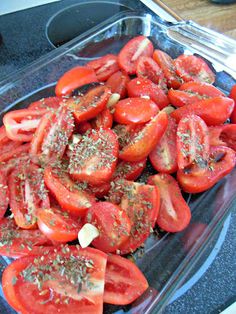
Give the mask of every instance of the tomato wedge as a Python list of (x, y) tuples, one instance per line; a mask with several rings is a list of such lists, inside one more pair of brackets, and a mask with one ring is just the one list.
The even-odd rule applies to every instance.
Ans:
[(154, 148), (160, 140), (166, 129), (168, 124), (168, 118), (166, 112), (160, 112), (140, 130), (135, 134), (131, 140), (127, 145), (123, 147), (119, 154), (119, 158), (123, 160), (130, 161), (139, 161), (143, 159), (149, 155), (149, 154)]
[(29, 151), (30, 147), (30, 143), (23, 144), (18, 146), (18, 142), (11, 141), (9, 145), (8, 144), (2, 148), (0, 155), (0, 163), (2, 163), (4, 164), (10, 160), (14, 158), (15, 158), (26, 155)]
[(88, 183), (95, 186), (109, 181), (114, 173), (116, 166), (118, 154), (118, 142), (116, 134), (112, 130), (106, 129), (102, 129), (98, 130), (92, 130), (88, 135), (84, 135), (79, 143), (75, 145), (70, 158), (69, 171), (70, 175), (76, 180)]
[(43, 98), (30, 104), (27, 109), (36, 110), (46, 109), (50, 111), (53, 110), (57, 110), (62, 102), (63, 102), (63, 98), (61, 97), (46, 97), (48, 98)]
[(118, 56), (118, 63), (121, 69), (125, 71), (126, 73), (131, 74), (135, 74), (138, 60), (140, 56), (152, 56), (154, 48), (151, 42), (147, 37), (143, 36), (139, 36), (130, 40), (121, 50)]
[(149, 155), (149, 158), (153, 167), (159, 172), (168, 173), (172, 173), (176, 172), (178, 167), (177, 162), (176, 136), (177, 132), (177, 124), (175, 120), (169, 116), (168, 117), (168, 125), (166, 130), (164, 134), (158, 143)]
[(14, 169), (9, 176), (9, 182), (8, 182), (10, 197), (10, 206), (11, 210), (14, 215), (15, 223), (20, 227), (24, 229), (31, 229), (37, 227), (36, 222), (36, 216), (35, 216), (37, 208), (45, 208), (49, 207), (49, 200), (47, 192), (45, 188), (43, 179), (42, 170), (37, 166), (31, 163), (26, 163), (17, 168)]
[(129, 237), (131, 229), (131, 224), (130, 220), (125, 211), (124, 211), (119, 207), (109, 202), (98, 202), (88, 210), (85, 221), (95, 226), (99, 229), (99, 236), (93, 240), (92, 245), (96, 248), (101, 250), (107, 253), (111, 252), (115, 252)]
[(163, 72), (157, 63), (150, 57), (147, 57), (143, 56), (138, 59), (136, 73), (138, 77), (141, 77), (149, 79), (154, 83), (161, 86), (164, 84), (165, 84), (164, 81), (165, 80)]
[(87, 210), (95, 201), (93, 195), (86, 192), (84, 187), (78, 185), (70, 179), (67, 173), (61, 168), (55, 168), (47, 167), (44, 172), (44, 176), (45, 184), (51, 193), (56, 199), (62, 208), (75, 216), (81, 217), (85, 215)]
[(102, 313), (103, 309), (103, 300), (105, 271), (107, 256), (103, 252), (90, 248), (84, 249), (74, 246), (65, 246), (48, 253), (47, 251), (41, 256), (34, 255), (21, 258), (15, 261), (4, 270), (3, 277), (3, 288), (4, 294), (9, 304), (17, 311), (24, 313), (44, 314), (49, 312), (53, 314), (60, 313), (74, 314), (75, 313), (89, 313), (93, 314)]
[(146, 165), (146, 158), (144, 158), (144, 159), (137, 162), (131, 162), (120, 160), (117, 165), (115, 172), (113, 176), (113, 180), (120, 178), (122, 178), (128, 180), (135, 180), (140, 176)]
[(203, 168), (195, 163), (190, 167), (186, 169), (180, 170), (177, 173), (177, 178), (179, 183), (184, 191), (188, 193), (199, 193), (205, 191), (215, 185), (218, 181), (231, 172), (235, 165), (236, 160), (235, 153), (232, 149), (224, 146), (214, 146), (216, 147), (211, 147), (209, 160), (207, 165)]
[(9, 201), (9, 188), (8, 188), (6, 172), (0, 170), (0, 220), (1, 220), (5, 213), (8, 207)]
[(204, 60), (200, 58), (193, 55), (185, 55), (183, 54), (176, 58), (174, 62), (176, 73), (186, 82), (193, 81), (197, 81), (204, 82), (212, 84), (215, 80), (215, 75)]
[(138, 124), (147, 122), (160, 111), (158, 107), (154, 102), (149, 99), (141, 98), (127, 98), (122, 100), (121, 100), (115, 105), (114, 120), (119, 123), (124, 124), (132, 124), (130, 123)]
[(231, 98), (223, 97), (219, 96), (214, 98), (203, 100), (177, 109), (171, 113), (171, 116), (175, 118), (178, 123), (181, 118), (188, 114), (192, 114), (197, 115), (203, 119), (208, 126), (212, 125), (216, 125), (223, 124), (230, 116), (233, 110), (234, 106), (234, 102)]
[(108, 108), (106, 108), (101, 112), (92, 120), (91, 119), (91, 124), (94, 129), (99, 129), (101, 128), (106, 129), (110, 129), (112, 127), (113, 123), (113, 116)]
[(116, 255), (108, 255), (105, 277), (105, 284), (104, 297), (103, 299), (105, 303), (113, 304), (118, 305), (123, 305), (130, 304), (144, 293), (148, 287), (148, 283), (146, 279), (142, 273), (136, 265), (132, 262), (126, 258)]
[(168, 87), (171, 88), (178, 89), (180, 86), (182, 82), (182, 79), (176, 74), (174, 61), (168, 54), (163, 51), (159, 50), (155, 50), (153, 56), (153, 58), (162, 70), (164, 74), (164, 76), (167, 82)]
[(97, 82), (98, 80), (95, 73), (93, 69), (85, 66), (77, 66), (66, 72), (62, 75), (58, 81), (56, 86), (55, 91), (56, 96), (60, 97), (61, 96), (69, 95), (77, 88), (90, 83)]
[[(236, 105), (236, 85), (234, 85), (231, 90), (229, 97), (233, 99)], [(234, 109), (232, 113), (230, 118), (232, 123), (236, 123), (236, 106), (235, 104)]]
[(15, 224), (14, 220), (8, 217), (1, 219), (0, 224), (0, 255), (16, 258), (30, 254), (34, 247), (36, 253), (38, 248), (40, 250), (39, 246), (50, 245), (51, 241), (44, 235), (42, 234), (40, 230), (25, 230), (21, 229)]
[(147, 96), (157, 104), (160, 109), (162, 109), (168, 105), (169, 101), (164, 91), (158, 86), (148, 79), (147, 79), (140, 77), (132, 80), (127, 84), (127, 88), (129, 97), (147, 97)]
[(120, 71), (117, 71), (117, 72), (110, 76), (106, 83), (106, 85), (110, 88), (112, 93), (117, 93), (119, 94), (121, 99), (126, 97), (127, 92), (126, 87), (127, 89), (127, 85), (130, 80), (129, 76), (124, 72)]
[(211, 146), (227, 146), (231, 148), (235, 151), (236, 151), (236, 124), (225, 124), (220, 126), (210, 127), (208, 128), (209, 134), (209, 141)]
[(152, 176), (150, 176), (148, 180), (148, 184), (151, 184), (157, 186), (160, 192), (160, 208), (158, 217), (156, 222), (159, 227), (168, 232), (177, 232), (181, 231), (187, 227), (190, 221), (191, 217), (191, 212), (189, 207), (182, 196), (180, 189), (177, 182), (173, 177), (168, 174), (159, 174)]
[(91, 68), (95, 71), (96, 76), (99, 81), (106, 81), (111, 75), (119, 70), (119, 66), (117, 60), (117, 56), (112, 54), (109, 54), (92, 61), (91, 61), (87, 63), (87, 66)]
[(203, 165), (207, 163), (209, 156), (209, 152), (210, 148), (209, 143), (208, 129), (205, 123), (199, 116), (193, 115), (185, 115), (179, 122), (177, 130), (177, 161), (179, 169), (183, 169), (190, 166), (193, 162), (203, 164)]
[(47, 111), (46, 109), (37, 110), (25, 109), (21, 109), (17, 110), (11, 111), (5, 114), (3, 118), (3, 122), (6, 129), (6, 133), (9, 139), (14, 140), (12, 141), (28, 142), (32, 140), (34, 132), (38, 126), (42, 117)]

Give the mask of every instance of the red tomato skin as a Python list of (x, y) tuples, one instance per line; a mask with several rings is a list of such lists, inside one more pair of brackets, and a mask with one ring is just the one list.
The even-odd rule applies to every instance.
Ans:
[(191, 164), (195, 162), (198, 163), (204, 163), (208, 161), (210, 148), (209, 143), (208, 128), (204, 121), (199, 116), (193, 115), (185, 115), (179, 122), (177, 130), (177, 160), (178, 168), (181, 169), (191, 166)]
[(127, 93), (127, 85), (130, 80), (129, 76), (124, 72), (122, 71), (117, 71), (117, 72), (111, 75), (107, 81), (106, 84), (111, 90), (112, 93), (117, 93), (120, 95), (120, 99), (122, 99), (126, 97)]
[(117, 62), (117, 56), (115, 55), (110, 54), (103, 56), (95, 60), (93, 60), (87, 63), (87, 67), (92, 68), (95, 72), (96, 76), (98, 80), (103, 82), (107, 80), (110, 76), (119, 70), (119, 66)]
[(129, 97), (138, 97), (147, 96), (157, 104), (160, 109), (162, 109), (167, 106), (169, 102), (168, 98), (163, 90), (158, 86), (148, 79), (142, 78), (143, 77), (139, 77), (131, 80), (127, 85), (127, 89)]
[(76, 127), (76, 131), (80, 134), (84, 134), (88, 131), (92, 129), (92, 127), (91, 123), (87, 121), (83, 121), (83, 122), (77, 124)]
[(119, 207), (109, 202), (101, 202), (97, 203), (89, 209), (85, 219), (86, 222), (90, 223), (98, 228), (99, 232), (99, 236), (93, 240), (92, 245), (96, 248), (106, 253), (114, 252), (125, 242), (126, 242), (130, 234), (131, 228), (131, 223), (129, 218), (125, 212)]
[(188, 114), (193, 114), (197, 115), (203, 119), (208, 126), (219, 125), (224, 123), (230, 116), (232, 112), (234, 107), (234, 103), (232, 99), (224, 97), (219, 96), (214, 98), (203, 100), (177, 109), (171, 113), (171, 116), (176, 119), (177, 122), (179, 122), (181, 118)]
[(153, 167), (159, 172), (168, 173), (170, 174), (176, 172), (178, 168), (177, 161), (176, 137), (177, 131), (177, 124), (175, 120), (169, 116), (168, 117), (168, 125), (166, 130), (159, 142), (151, 152), (149, 155), (149, 158)]
[(138, 59), (136, 73), (138, 77), (141, 77), (149, 79), (154, 83), (161, 86), (162, 85), (164, 80), (164, 76), (163, 72), (157, 63), (150, 57), (141, 57)]
[(121, 100), (115, 105), (114, 120), (119, 123), (124, 124), (137, 124), (144, 123), (150, 121), (152, 117), (156, 115), (159, 111), (159, 109), (157, 105), (152, 101), (148, 99), (140, 98), (127, 98), (122, 100)]
[(138, 134), (131, 142), (122, 149), (119, 154), (119, 158), (126, 161), (139, 161), (143, 159), (149, 155), (149, 154), (154, 148), (160, 140), (164, 133), (167, 127), (168, 123), (168, 115), (164, 112), (159, 112), (152, 120), (148, 122)]
[(124, 178), (122, 179), (133, 181), (137, 180), (139, 176), (140, 176), (146, 165), (146, 162), (147, 158), (144, 158), (144, 159), (137, 162), (129, 162), (121, 160), (118, 162), (115, 173), (114, 174), (113, 179)]
[(48, 98), (43, 98), (30, 104), (28, 107), (28, 109), (35, 110), (48, 109), (48, 110), (52, 109), (55, 110), (59, 108), (61, 102), (63, 102), (63, 98), (61, 97), (46, 97)]
[(226, 146), (236, 151), (236, 124), (225, 124), (220, 126), (210, 127), (208, 128), (209, 132), (209, 137), (210, 145), (213, 146)]
[[(234, 100), (234, 103), (236, 104), (236, 85), (234, 85), (231, 90), (230, 94), (229, 95), (230, 98)], [(234, 109), (232, 113), (230, 118), (232, 123), (236, 123), (236, 105), (234, 107)]]
[[(156, 185), (160, 192), (160, 201), (161, 203), (160, 207), (159, 214), (156, 221), (157, 225), (162, 229), (168, 232), (179, 232), (186, 228), (190, 222), (191, 216), (191, 212), (189, 207), (182, 196), (180, 189), (177, 182), (173, 177), (168, 174), (160, 174), (162, 173), (152, 176), (150, 176), (148, 180), (148, 184)], [(172, 208), (168, 207), (171, 206)]]
[(96, 116), (91, 122), (92, 127), (97, 130), (101, 128), (106, 129), (111, 129), (113, 124), (113, 116), (108, 108), (106, 108)]
[(9, 190), (8, 186), (7, 177), (5, 172), (0, 170), (0, 187), (1, 185), (0, 192), (0, 220), (2, 219), (8, 207), (9, 201)]
[[(128, 259), (114, 254), (108, 255), (106, 271), (105, 276), (105, 285), (104, 296), (103, 300), (106, 303), (117, 305), (126, 305), (131, 303), (134, 301), (144, 293), (148, 287), (148, 283), (146, 279), (142, 273), (136, 265)], [(122, 285), (119, 289), (119, 282)]]
[(62, 75), (58, 81), (55, 89), (55, 93), (57, 97), (69, 95), (77, 88), (90, 83), (97, 82), (98, 80), (95, 73), (93, 69), (85, 66), (77, 66), (66, 72)]
[[(190, 193), (198, 193), (203, 192), (215, 185), (218, 181), (231, 172), (235, 166), (236, 159), (235, 156), (235, 152), (230, 148), (223, 146), (215, 146), (211, 147), (209, 164), (204, 168), (199, 168), (196, 164), (191, 168), (187, 172), (183, 170), (178, 170), (177, 174), (177, 178), (180, 185), (185, 192)], [(213, 160), (219, 156), (223, 158), (220, 161), (216, 162)]]
[(172, 88), (177, 89), (181, 86), (182, 80), (176, 73), (175, 70), (174, 61), (168, 54), (163, 51), (159, 50), (155, 50), (153, 56), (153, 58), (158, 65), (159, 65), (163, 72), (166, 80), (167, 80), (167, 84), (169, 88)]
[(176, 72), (185, 82), (193, 81), (197, 81), (204, 82), (212, 84), (215, 80), (215, 76), (205, 61), (202, 59), (193, 55), (185, 55), (183, 54), (176, 58), (174, 61)]
[(16, 147), (14, 150), (4, 152), (1, 154), (0, 155), (0, 163), (3, 162), (7, 162), (13, 158), (19, 157), (25, 155), (29, 152), (30, 147), (30, 143), (26, 143), (18, 146), (17, 144)]
[(121, 50), (118, 56), (118, 63), (121, 69), (125, 71), (128, 74), (135, 74), (138, 60), (139, 57), (144, 56), (152, 56), (153, 50), (154, 50), (153, 46), (151, 42), (147, 37), (143, 36), (137, 36), (129, 41)]
[(190, 81), (191, 82), (186, 82), (181, 85), (179, 89), (179, 90), (184, 91), (188, 91), (194, 93), (196, 93), (202, 96), (205, 96), (203, 95), (213, 98), (213, 97), (222, 96), (227, 96), (217, 88), (214, 86), (210, 84), (204, 82), (200, 82)]

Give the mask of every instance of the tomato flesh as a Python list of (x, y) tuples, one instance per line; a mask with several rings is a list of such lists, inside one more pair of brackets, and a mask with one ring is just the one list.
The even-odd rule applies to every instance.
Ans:
[(164, 75), (161, 69), (155, 61), (150, 57), (141, 57), (138, 59), (136, 73), (138, 77), (143, 77), (149, 79), (154, 83), (161, 86), (164, 82)]
[(109, 54), (92, 61), (91, 61), (87, 63), (87, 66), (91, 68), (95, 71), (96, 76), (99, 81), (106, 81), (111, 75), (119, 70), (119, 66), (117, 62), (117, 56), (110, 54)]
[(127, 85), (130, 80), (129, 76), (124, 72), (120, 71), (117, 71), (117, 72), (110, 76), (106, 83), (106, 85), (110, 88), (112, 93), (117, 93), (119, 94), (121, 99), (125, 98), (127, 93)]

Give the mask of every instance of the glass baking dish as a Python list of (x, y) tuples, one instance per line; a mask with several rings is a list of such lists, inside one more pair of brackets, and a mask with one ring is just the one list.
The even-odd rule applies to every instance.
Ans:
[[(67, 44), (48, 54), (24, 69), (8, 77), (0, 83), (0, 111), (1, 117), (8, 110), (23, 108), (31, 102), (41, 98), (53, 95), (55, 83), (63, 73), (74, 66), (84, 64), (88, 61), (108, 53), (118, 53), (121, 47), (131, 38), (140, 34), (147, 36), (151, 39), (155, 47), (164, 50), (173, 57), (177, 57), (181, 53), (196, 53), (202, 55), (215, 72), (217, 77), (215, 85), (227, 93), (235, 82), (234, 77), (225, 71), (224, 63), (214, 61), (211, 57), (207, 58), (205, 53), (200, 53), (194, 37), (191, 33), (197, 25), (189, 23), (168, 23), (149, 14), (126, 12), (115, 16), (71, 41)], [(127, 307), (121, 307), (105, 305), (103, 313), (144, 313), (161, 312), (174, 292), (184, 281), (187, 276), (206, 251), (212, 240), (220, 229), (225, 219), (235, 204), (236, 178), (236, 171), (234, 171), (208, 191), (197, 195), (185, 195), (192, 211), (192, 218), (190, 226), (185, 231), (175, 234), (162, 233), (158, 229), (150, 236), (143, 248), (134, 253), (133, 258), (145, 275), (151, 287), (137, 301)], [(11, 261), (6, 258), (1, 258), (2, 269)], [(218, 48), (227, 44), (222, 36)], [(188, 41), (184, 40), (182, 36), (184, 32), (188, 32)], [(16, 313), (9, 308), (6, 313)]]

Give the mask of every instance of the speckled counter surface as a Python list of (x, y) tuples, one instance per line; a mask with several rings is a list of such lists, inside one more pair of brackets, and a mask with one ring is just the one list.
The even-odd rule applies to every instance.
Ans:
[[(195, 314), (209, 314), (219, 313), (228, 303), (233, 302), (236, 298), (236, 208), (227, 221), (223, 231), (218, 235), (214, 244), (211, 248), (210, 257), (206, 256), (205, 259), (209, 258), (206, 264), (202, 260), (201, 271), (196, 273), (193, 280), (190, 279), (186, 285), (184, 290), (179, 290), (173, 298), (173, 302), (167, 306), (164, 312), (166, 314), (184, 314), (188, 313)], [(50, 17), (62, 8), (80, 2), (77, 0), (67, 0), (33, 8), (0, 17), (0, 32), (2, 36), (2, 41), (0, 45), (0, 81), (7, 75), (30, 63), (46, 53), (54, 49), (48, 41), (45, 34), (45, 26)], [(138, 5), (136, 1), (129, 1), (136, 9)]]

